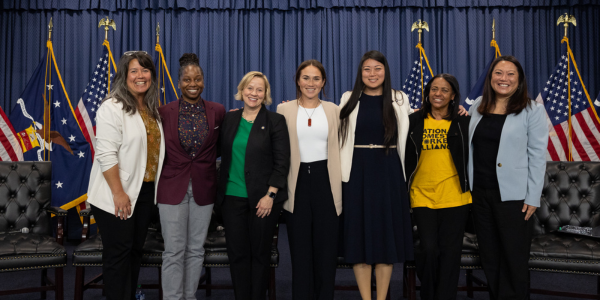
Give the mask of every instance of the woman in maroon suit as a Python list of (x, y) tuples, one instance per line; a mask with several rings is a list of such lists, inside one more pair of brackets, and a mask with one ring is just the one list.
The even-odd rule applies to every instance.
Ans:
[(162, 257), (162, 283), (164, 299), (194, 299), (201, 273), (204, 257), (204, 246), (216, 194), (216, 171), (217, 143), (225, 110), (223, 105), (205, 100), (200, 97), (204, 87), (204, 76), (197, 56), (192, 53), (186, 53), (180, 58), (179, 81), (178, 86), (181, 91), (180, 99), (159, 108), (165, 134), (165, 143), (166, 151), (165, 160), (158, 187), (157, 199), (165, 247)]

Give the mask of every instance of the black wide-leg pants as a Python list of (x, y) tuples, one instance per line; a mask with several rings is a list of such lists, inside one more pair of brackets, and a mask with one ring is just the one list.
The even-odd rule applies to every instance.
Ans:
[(522, 212), (524, 201), (501, 201), (500, 190), (481, 189), (476, 186), (472, 192), (473, 200), (473, 214), (475, 222), (475, 226), (480, 252), (481, 263), (490, 289), (490, 300), (520, 300), (528, 299), (529, 279), (529, 270), (528, 265), (533, 228), (533, 220), (525, 221), (526, 213)]
[(333, 299), (337, 262), (339, 221), (332, 194), (326, 160), (308, 163), (301, 163), (296, 186), (293, 213), (286, 212), (286, 220), (292, 265), (292, 296), (294, 300), (315, 299)]
[(471, 204), (456, 207), (437, 209), (423, 207), (413, 208), (413, 214), (419, 235), (420, 245), (415, 251), (415, 260), (417, 273), (421, 282), (420, 297), (424, 300), (449, 300), (456, 299), (457, 288), (460, 272), (460, 264), (464, 232)]
[(268, 286), (271, 250), (274, 233), (282, 208), (283, 202), (273, 204), (270, 215), (262, 218), (256, 216), (257, 208), (249, 203), (248, 198), (243, 198), (232, 196), (226, 196), (222, 205), (222, 213), (226, 236), (226, 242), (234, 293), (236, 300), (265, 300)]
[(107, 212), (91, 204), (91, 208), (101, 234), (103, 247), (102, 259), (103, 263), (103, 279), (105, 286), (106, 300), (114, 300), (135, 299), (135, 295), (141, 263), (144, 245), (149, 225), (158, 212), (154, 201), (154, 182), (143, 182), (132, 216), (125, 220), (116, 217), (113, 212)]

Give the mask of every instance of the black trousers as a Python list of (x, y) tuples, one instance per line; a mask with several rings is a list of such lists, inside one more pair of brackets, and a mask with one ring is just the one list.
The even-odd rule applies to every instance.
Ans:
[(271, 248), (275, 227), (279, 218), (283, 204), (282, 202), (273, 204), (271, 212), (269, 216), (262, 218), (256, 216), (257, 209), (249, 203), (248, 199), (232, 196), (225, 196), (222, 206), (222, 212), (226, 235), (226, 242), (232, 280), (236, 300), (265, 300), (268, 284), (271, 252)]
[(122, 220), (114, 216), (114, 212), (108, 212), (91, 205), (92, 212), (101, 232), (103, 248), (102, 258), (103, 264), (103, 279), (105, 286), (106, 300), (112, 300), (135, 299), (135, 295), (141, 263), (143, 247), (150, 223), (156, 215), (157, 209), (154, 203), (154, 182), (144, 182), (134, 208), (134, 212), (130, 218)]
[(292, 293), (293, 299), (333, 299), (337, 261), (339, 221), (332, 194), (326, 160), (309, 163), (301, 163), (296, 187), (293, 213), (285, 212), (292, 265)]
[(521, 212), (525, 201), (508, 201), (502, 202), (499, 190), (482, 189), (475, 186), (472, 192), (473, 200), (473, 212), (476, 232), (480, 249), (480, 257), (490, 290), (490, 299), (495, 300), (516, 299), (514, 300), (528, 299), (529, 279), (528, 263), (533, 229), (533, 220), (524, 221), (526, 213)]
[(421, 289), (420, 293), (421, 299), (426, 300), (456, 299), (457, 289), (460, 271), (460, 264), (464, 232), (470, 208), (470, 204), (457, 207), (437, 209), (423, 207), (413, 208), (413, 215), (419, 234), (420, 245), (415, 252), (415, 260), (417, 273), (421, 282)]

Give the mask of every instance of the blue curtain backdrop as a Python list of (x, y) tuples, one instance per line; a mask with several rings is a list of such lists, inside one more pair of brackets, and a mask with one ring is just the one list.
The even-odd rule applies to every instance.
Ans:
[(600, 92), (600, 38), (600, 3), (592, 0), (454, 0), (310, 0), (282, 1), (216, 0), (194, 1), (171, 0), (69, 1), (23, 1), (13, 0), (0, 3), (0, 104), (6, 112), (10, 112), (45, 51), (48, 21), (53, 17), (54, 28), (52, 36), (56, 58), (68, 92), (75, 104), (85, 87), (101, 51), (105, 32), (96, 25), (105, 15), (115, 20), (118, 29), (109, 33), (108, 39), (116, 60), (126, 50), (145, 50), (153, 55), (156, 22), (160, 22), (162, 47), (176, 86), (179, 57), (186, 52), (198, 53), (205, 75), (204, 98), (224, 104), (226, 108), (241, 107), (241, 102), (233, 100), (236, 87), (243, 74), (252, 70), (263, 71), (271, 81), (274, 104), (270, 108), (283, 100), (295, 98), (294, 72), (301, 61), (313, 58), (323, 62), (329, 79), (326, 98), (337, 103), (342, 93), (352, 88), (360, 58), (367, 50), (378, 49), (386, 55), (390, 64), (393, 87), (399, 89), (408, 74), (418, 38), (416, 32), (410, 33), (411, 24), (421, 18), (429, 23), (430, 31), (423, 34), (424, 46), (434, 73), (447, 72), (458, 77), (464, 99), (477, 80), (488, 59), (492, 19), (496, 18), (497, 30), (496, 37), (502, 53), (515, 55), (523, 64), (533, 97), (537, 96), (558, 60), (564, 28), (556, 26), (557, 17), (566, 12), (577, 17), (577, 27), (569, 27), (570, 42), (582, 76), (592, 99)]

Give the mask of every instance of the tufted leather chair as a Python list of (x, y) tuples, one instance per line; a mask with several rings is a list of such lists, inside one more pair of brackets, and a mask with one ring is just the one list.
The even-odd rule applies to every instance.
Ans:
[[(85, 275), (85, 267), (102, 267), (102, 254), (103, 248), (102, 241), (102, 237), (100, 233), (92, 236), (89, 232), (91, 209), (80, 210), (80, 215), (83, 219), (82, 242), (76, 248), (73, 253), (73, 264), (76, 268), (75, 289), (74, 300), (84, 300), (83, 294), (86, 289), (103, 289), (105, 284), (101, 283), (103, 277), (103, 273), (98, 274), (87, 282), (84, 281)], [(141, 284), (142, 289), (159, 289), (159, 299), (162, 299), (161, 278), (162, 254), (164, 250), (164, 244), (159, 223), (152, 223), (149, 228), (144, 245), (141, 267), (155, 267), (158, 271), (158, 284)]]
[[(532, 217), (534, 224), (534, 230), (530, 252), (529, 267), (530, 271), (537, 271), (561, 273), (593, 275), (598, 277), (598, 293), (594, 295), (585, 294), (574, 292), (555, 291), (540, 289), (530, 289), (530, 293), (594, 299), (600, 299), (600, 237), (588, 237), (557, 232), (560, 226), (571, 225), (594, 228), (600, 226), (600, 162), (552, 162), (547, 162), (543, 191), (541, 195), (540, 206)], [(474, 291), (482, 291), (487, 290), (485, 281), (472, 276), (472, 270), (481, 268), (478, 251), (477, 237), (473, 233), (466, 232), (463, 241), (463, 250), (461, 260), (461, 269), (467, 269), (467, 287), (459, 287), (459, 291), (467, 291), (468, 296), (472, 298)], [(406, 262), (404, 272), (405, 298), (416, 299), (415, 292), (418, 288), (415, 281), (414, 262)], [(474, 281), (480, 286), (473, 286)]]
[[(37, 292), (41, 292), (41, 297), (45, 299), (47, 290), (55, 291), (55, 299), (63, 299), (63, 268), (67, 262), (66, 251), (62, 244), (64, 218), (67, 214), (66, 210), (51, 206), (51, 162), (39, 162), (0, 162), (0, 272), (8, 272), (41, 269), (41, 287), (32, 287), (13, 290), (0, 291), (0, 295)], [(51, 225), (51, 214), (57, 215), (57, 228), (53, 229)], [(54, 280), (48, 278), (47, 273), (48, 268), (55, 268)], [(30, 233), (13, 233), (23, 228), (28, 228)], [(51, 237), (56, 229), (57, 238)]]
[[(534, 225), (534, 231), (530, 254), (529, 267), (531, 271), (537, 271), (580, 274), (600, 276), (600, 237), (587, 237), (556, 232), (560, 226), (573, 225), (592, 228), (600, 226), (600, 162), (547, 162), (544, 186), (542, 192), (540, 206), (533, 217)], [(553, 292), (533, 288), (530, 292), (551, 295), (559, 295), (571, 297), (589, 297), (589, 295), (572, 292)], [(598, 286), (600, 289), (600, 277), (598, 277)], [(600, 293), (598, 293), (595, 297), (600, 298)]]

